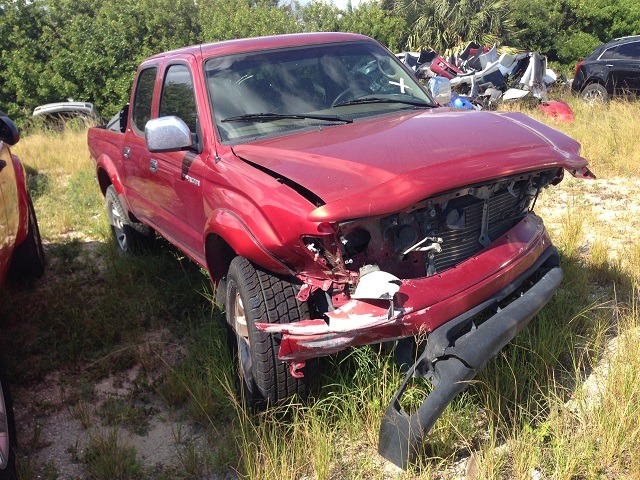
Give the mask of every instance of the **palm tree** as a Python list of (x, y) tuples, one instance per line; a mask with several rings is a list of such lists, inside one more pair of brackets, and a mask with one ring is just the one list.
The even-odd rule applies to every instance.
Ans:
[(439, 52), (443, 52), (464, 42), (473, 41), (483, 45), (506, 41), (514, 33), (514, 24), (511, 18), (511, 10), (507, 0), (394, 0), (394, 11), (405, 18), (412, 28), (407, 47), (412, 50), (432, 49)]

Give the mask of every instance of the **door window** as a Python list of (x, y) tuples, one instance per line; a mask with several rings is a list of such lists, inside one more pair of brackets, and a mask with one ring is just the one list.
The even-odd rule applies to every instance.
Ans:
[(186, 65), (180, 64), (171, 65), (167, 70), (161, 94), (159, 116), (176, 116), (183, 120), (189, 128), (192, 134), (195, 135), (197, 131), (197, 113), (193, 83), (189, 69)]
[(140, 133), (144, 132), (145, 125), (151, 117), (151, 112), (154, 86), (157, 73), (156, 67), (143, 70), (139, 75), (134, 100), (134, 105), (132, 117), (132, 122), (135, 129)]
[(640, 42), (634, 42), (620, 45), (616, 51), (615, 58), (623, 60), (631, 60), (640, 61)]
[(601, 60), (609, 60), (617, 58), (616, 56), (616, 52), (617, 46), (614, 46), (604, 51), (599, 58)]

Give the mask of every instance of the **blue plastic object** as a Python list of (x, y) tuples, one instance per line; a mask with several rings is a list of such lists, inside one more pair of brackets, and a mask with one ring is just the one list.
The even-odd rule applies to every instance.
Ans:
[(460, 96), (453, 91), (451, 95), (451, 101), (444, 105), (446, 106), (461, 109), (474, 109), (474, 107), (469, 100), (465, 97)]

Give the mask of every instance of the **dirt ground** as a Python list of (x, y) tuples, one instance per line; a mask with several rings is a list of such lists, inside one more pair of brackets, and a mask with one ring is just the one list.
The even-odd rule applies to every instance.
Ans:
[[(69, 378), (69, 373), (53, 372), (41, 382), (28, 388), (18, 388), (14, 394), (16, 424), (19, 440), (29, 443), (29, 461), (40, 479), (57, 478), (61, 480), (82, 479), (88, 477), (83, 464), (84, 451), (91, 435), (109, 436), (115, 429), (111, 426), (104, 425), (104, 414), (98, 413), (110, 402), (121, 400), (127, 406), (132, 398), (141, 399), (141, 390), (146, 390), (142, 425), (122, 426), (117, 429), (118, 438), (124, 446), (135, 447), (137, 457), (146, 472), (153, 472), (151, 478), (173, 478), (159, 475), (180, 471), (182, 467), (180, 455), (188, 444), (198, 449), (207, 448), (203, 429), (186, 420), (184, 411), (167, 409), (166, 404), (148, 388), (160, 371), (160, 363), (144, 361), (145, 365), (137, 364), (125, 371), (105, 378), (91, 386), (92, 393), (88, 396), (80, 390), (88, 388), (78, 383), (78, 379)], [(146, 334), (144, 342), (138, 347), (141, 351), (136, 357), (151, 359), (161, 358), (169, 364), (175, 364), (183, 353), (175, 345), (175, 340), (168, 331), (151, 331)], [(230, 470), (223, 475), (213, 475), (200, 478), (237, 478)], [(47, 472), (57, 471), (58, 476), (47, 476)], [(91, 400), (77, 400), (87, 397)]]
[[(41, 383), (14, 391), (17, 428), (20, 440), (31, 445), (29, 458), (39, 478), (59, 478), (64, 480), (87, 478), (81, 459), (90, 434), (104, 428), (95, 411), (108, 400), (130, 398), (133, 391), (148, 383), (155, 372), (137, 365), (127, 371), (107, 378), (92, 386), (94, 394), (91, 404), (79, 403), (72, 407), (70, 401), (84, 386), (60, 373), (52, 373)], [(554, 238), (571, 212), (588, 218), (583, 233), (582, 255), (588, 255), (595, 241), (607, 244), (607, 254), (612, 261), (623, 258), (626, 250), (633, 243), (638, 244), (640, 228), (640, 179), (605, 178), (590, 182), (577, 181), (567, 177), (553, 192), (544, 192), (536, 208)], [(189, 443), (205, 449), (204, 433), (188, 421), (181, 411), (170, 411), (157, 397), (149, 395), (150, 420), (143, 431), (133, 432), (124, 427), (118, 430), (119, 437), (135, 448), (139, 458), (146, 470), (158, 472), (157, 478), (174, 478), (160, 475), (161, 472), (180, 471), (181, 464), (178, 452)], [(474, 478), (473, 461), (451, 467), (450, 472), (454, 478)], [(161, 344), (168, 332), (148, 332), (146, 346)], [(162, 351), (161, 356), (175, 362), (181, 353), (173, 351)], [(219, 474), (212, 474), (205, 478), (236, 478), (232, 470)], [(57, 471), (59, 477), (46, 475), (53, 470)]]

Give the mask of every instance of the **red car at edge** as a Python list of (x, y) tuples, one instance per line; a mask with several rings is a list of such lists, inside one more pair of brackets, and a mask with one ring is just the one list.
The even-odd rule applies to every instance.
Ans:
[[(44, 252), (34, 208), (27, 190), (24, 169), (17, 156), (11, 153), (9, 146), (16, 144), (20, 137), (18, 128), (4, 112), (0, 111), (0, 287), (9, 275), (18, 280), (40, 277), (44, 272)], [(15, 479), (15, 459), (16, 437), (11, 397), (8, 386), (4, 365), (0, 358), (0, 480)]]

